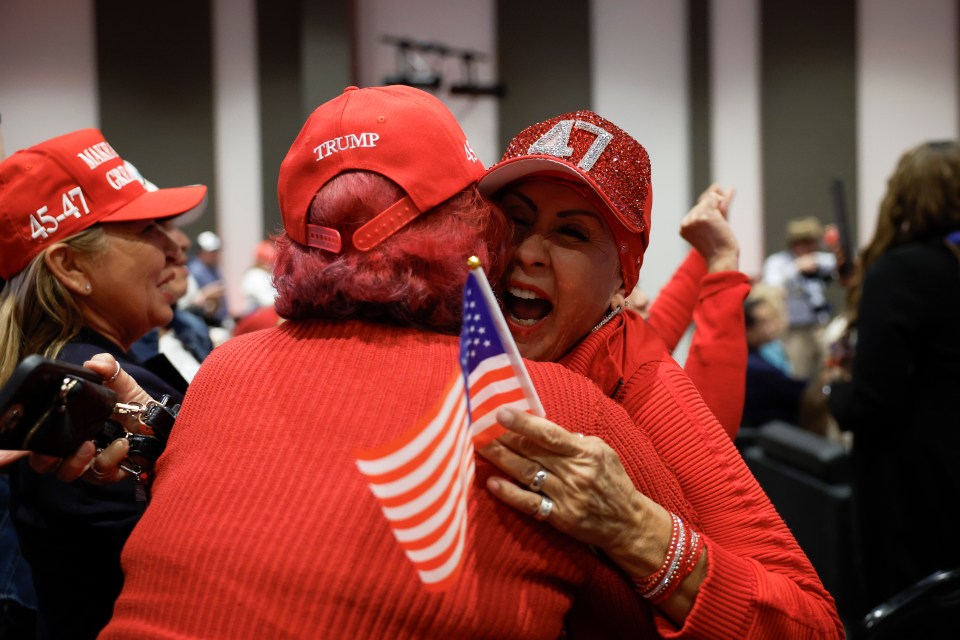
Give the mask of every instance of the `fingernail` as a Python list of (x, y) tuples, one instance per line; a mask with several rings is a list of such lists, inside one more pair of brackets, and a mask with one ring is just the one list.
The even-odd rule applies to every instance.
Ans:
[(505, 426), (509, 426), (513, 424), (515, 417), (513, 411), (507, 408), (502, 408), (498, 410), (497, 416), (497, 420), (501, 425)]
[(129, 449), (129, 439), (122, 437), (121, 438), (117, 438), (114, 442), (110, 444), (110, 448), (114, 449), (120, 454), (126, 454)]
[(501, 484), (498, 478), (494, 477), (490, 477), (492, 478), (488, 478), (487, 483), (488, 488), (495, 491), (499, 490), (501, 488)]

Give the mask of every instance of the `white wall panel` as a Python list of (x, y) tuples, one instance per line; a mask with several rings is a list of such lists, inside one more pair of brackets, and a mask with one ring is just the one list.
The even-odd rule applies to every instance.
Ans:
[(858, 85), (858, 126), (859, 238), (861, 246), (873, 236), (879, 204), (886, 189), (886, 182), (902, 152), (919, 143), (932, 139), (958, 137), (958, 126), (957, 9), (956, 0), (926, 0), (911, 2), (896, 0), (859, 0)]
[(0, 9), (0, 113), (2, 117), (3, 137), (7, 154), (61, 134), (87, 127), (99, 127), (96, 72), (93, 0), (4, 0)]
[(214, 155), (216, 182), (217, 211), (205, 215), (216, 215), (216, 227), (223, 241), (221, 264), (227, 283), (227, 296), (233, 314), (239, 315), (246, 311), (240, 283), (244, 272), (252, 265), (255, 246), (263, 237), (261, 162), (256, 22), (255, 0), (214, 0), (212, 7), (214, 100)]
[(642, 0), (610, 2), (600, 0), (592, 3), (594, 55), (593, 60), (593, 82), (594, 110), (632, 135), (646, 148), (651, 157), (653, 188), (653, 210), (650, 245), (646, 253), (641, 272), (641, 286), (650, 295), (655, 295), (670, 277), (686, 253), (687, 246), (678, 233), (680, 221), (691, 205), (689, 198), (692, 169), (689, 157), (689, 103), (687, 81), (686, 3), (657, 0)]
[(730, 221), (741, 247), (741, 270), (751, 275), (760, 275), (764, 258), (760, 130), (760, 82), (758, 0), (713, 0), (710, 7), (711, 21), (711, 163), (714, 181), (737, 190), (730, 214)]

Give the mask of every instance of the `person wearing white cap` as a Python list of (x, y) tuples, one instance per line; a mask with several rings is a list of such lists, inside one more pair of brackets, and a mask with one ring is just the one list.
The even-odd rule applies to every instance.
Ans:
[[(170, 286), (186, 258), (164, 227), (165, 221), (203, 206), (207, 187), (200, 185), (149, 191), (97, 129), (84, 129), (56, 137), (15, 153), (0, 162), (0, 275), (6, 282), (0, 294), (0, 383), (6, 382), (25, 355), (38, 354), (80, 365), (95, 353), (108, 352), (144, 387), (157, 397), (167, 394), (177, 403), (181, 395), (128, 353), (133, 343), (151, 329), (170, 322), (175, 295)], [(39, 474), (23, 458), (12, 467), (13, 517), (25, 556), (31, 566), (38, 599), (37, 633), (39, 638), (94, 637), (107, 620), (123, 580), (119, 560), (122, 544), (145, 508), (135, 479), (131, 477), (106, 487), (79, 481), (68, 485), (51, 475)], [(128, 446), (123, 438), (108, 446), (109, 455), (123, 455)], [(93, 453), (94, 444), (88, 441), (81, 449)], [(86, 477), (95, 483), (99, 480), (88, 470)]]
[(228, 305), (225, 293), (225, 281), (220, 266), (222, 243), (220, 237), (212, 231), (207, 230), (197, 236), (197, 253), (188, 262), (191, 282), (185, 297), (187, 308), (201, 316), (213, 327), (222, 327), (228, 316)]
[(827, 297), (827, 284), (837, 277), (837, 257), (833, 252), (819, 250), (825, 229), (817, 217), (811, 216), (788, 221), (786, 229), (787, 248), (772, 254), (765, 259), (763, 266), (763, 282), (785, 289), (788, 326), (783, 342), (791, 367), (791, 372), (795, 377), (809, 379), (814, 377), (821, 371), (823, 358), (822, 337), (823, 328), (830, 320), (832, 309)]

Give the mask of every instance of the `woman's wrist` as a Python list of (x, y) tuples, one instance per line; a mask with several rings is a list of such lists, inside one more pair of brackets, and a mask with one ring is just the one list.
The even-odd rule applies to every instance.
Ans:
[(707, 268), (707, 273), (714, 273), (722, 271), (735, 271), (739, 269), (739, 249), (730, 249), (718, 252), (706, 258)]
[(622, 527), (620, 536), (604, 549), (605, 554), (630, 576), (638, 579), (649, 575), (659, 569), (670, 547), (673, 528), (672, 514), (661, 506), (637, 492), (635, 498), (628, 506), (630, 517), (626, 524)]
[(678, 515), (671, 514), (673, 525), (669, 547), (659, 568), (651, 574), (639, 579), (634, 579), (634, 583), (641, 596), (655, 604), (660, 604), (667, 600), (694, 571), (700, 561), (704, 547), (703, 538)]

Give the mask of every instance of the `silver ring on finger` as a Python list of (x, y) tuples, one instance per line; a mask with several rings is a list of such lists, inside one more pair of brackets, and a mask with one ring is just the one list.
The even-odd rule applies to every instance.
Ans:
[(116, 366), (116, 370), (113, 375), (105, 380), (103, 384), (110, 384), (114, 382), (120, 373), (121, 369), (119, 361), (115, 361)]
[(547, 496), (541, 496), (541, 500), (537, 511), (534, 516), (536, 520), (542, 521), (548, 518), (554, 506), (554, 502)]
[(539, 492), (542, 488), (547, 478), (548, 474), (546, 470), (541, 467), (535, 474), (533, 479), (529, 486), (531, 490), (535, 492)]

